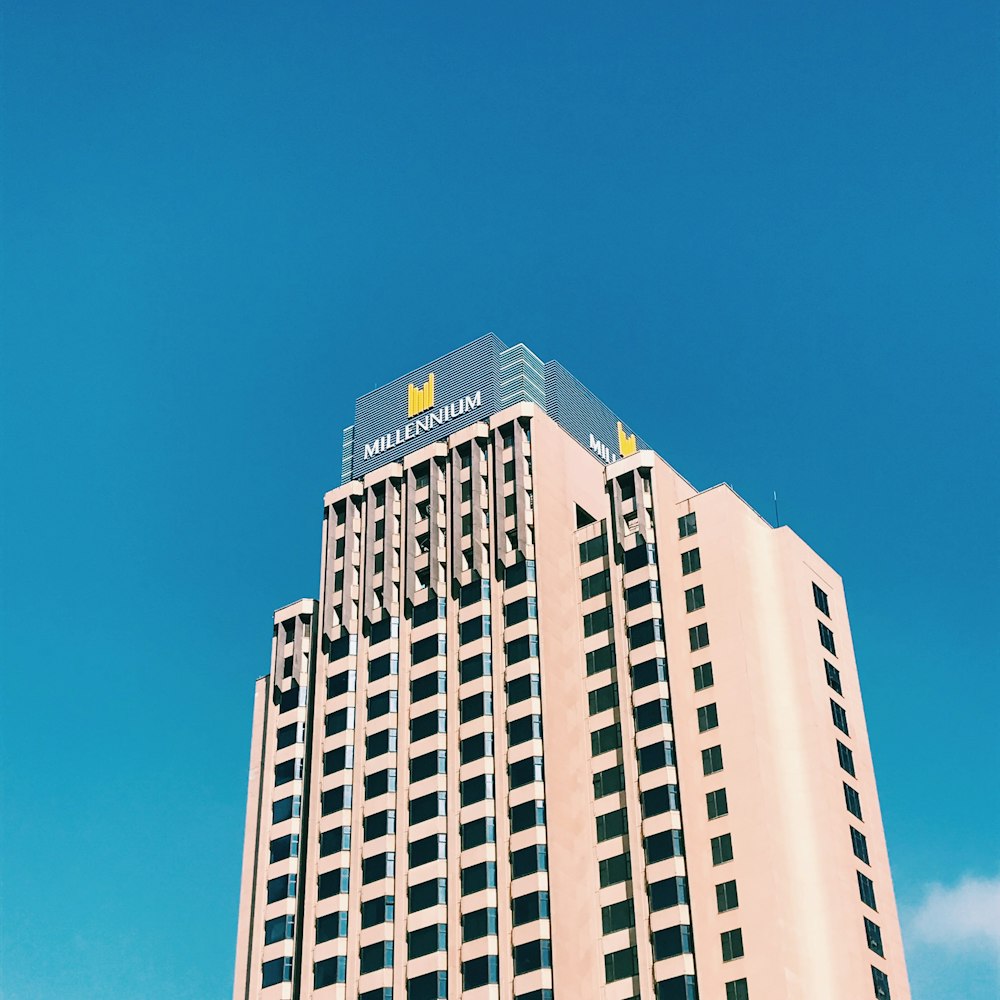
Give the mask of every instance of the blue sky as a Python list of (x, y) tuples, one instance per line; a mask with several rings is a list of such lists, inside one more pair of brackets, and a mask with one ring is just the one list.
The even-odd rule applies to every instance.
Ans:
[(766, 514), (777, 489), (784, 519), (845, 575), (915, 1000), (993, 1000), (998, 985), (997, 568), (995, 411), (998, 319), (998, 78), (996, 6), (985, 3), (415, 4), (116, 2), (30, 4), (14, 0), (3, 13), (0, 274), (4, 656), (1, 994), (4, 1000), (201, 1000), (228, 996), (231, 982), (253, 678), (267, 670), (271, 610), (317, 589), (322, 493), (339, 482), (340, 433), (359, 394), (489, 330), (563, 362), (700, 488), (725, 480)]

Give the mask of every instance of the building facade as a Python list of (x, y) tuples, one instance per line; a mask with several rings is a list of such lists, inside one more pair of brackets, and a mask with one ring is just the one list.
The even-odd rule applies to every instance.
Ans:
[(357, 400), (355, 423), (344, 432), (344, 482), (325, 496), (319, 599), (303, 599), (276, 612), (270, 671), (256, 685), (234, 1000), (442, 1000), (461, 996), (481, 1000), (908, 1000), (909, 989), (842, 583), (838, 574), (786, 527), (771, 527), (724, 484), (699, 493), (559, 365), (488, 335)]

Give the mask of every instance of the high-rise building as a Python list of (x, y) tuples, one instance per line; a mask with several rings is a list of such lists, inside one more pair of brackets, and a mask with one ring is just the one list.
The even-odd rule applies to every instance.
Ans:
[(488, 335), (357, 400), (354, 424), (344, 432), (343, 482), (325, 496), (319, 598), (300, 600), (275, 613), (271, 668), (256, 686), (234, 999), (499, 1000), (908, 1000), (909, 989), (842, 582), (838, 574), (787, 527), (774, 528), (725, 485), (697, 491), (562, 367)]

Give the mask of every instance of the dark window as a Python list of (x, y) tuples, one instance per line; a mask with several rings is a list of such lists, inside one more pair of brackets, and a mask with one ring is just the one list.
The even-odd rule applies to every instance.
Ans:
[(353, 769), (354, 763), (354, 745), (346, 745), (323, 753), (323, 775), (329, 775), (340, 771)]
[(465, 806), (486, 800), (494, 799), (494, 776), (490, 774), (483, 774), (466, 779), (460, 782), (460, 790), (461, 804)]
[(496, 838), (495, 831), (495, 817), (488, 816), (462, 824), (460, 828), (461, 848), (465, 850), (480, 846), (487, 843), (495, 843)]
[(700, 665), (693, 668), (694, 688), (696, 691), (705, 689), (714, 685), (714, 676), (712, 663), (708, 662)]
[(514, 789), (533, 782), (543, 780), (543, 758), (539, 756), (534, 756), (511, 763), (508, 767), (510, 788)]
[(609, 934), (619, 930), (635, 927), (635, 920), (634, 905), (632, 899), (627, 899), (602, 907), (602, 928), (604, 934)]
[(295, 796), (287, 797), (277, 801), (272, 804), (272, 823), (278, 823), (301, 815), (301, 796)]
[(545, 845), (531, 845), (531, 846), (512, 852), (510, 856), (511, 864), (512, 878), (517, 878), (538, 872), (547, 872), (547, 849)]
[(873, 910), (877, 910), (873, 881), (861, 872), (857, 872), (857, 877), (860, 897), (863, 902)]
[(723, 758), (721, 744), (710, 748), (704, 749), (702, 751), (703, 774), (708, 775), (723, 770)]
[(416, 782), (437, 774), (445, 774), (447, 770), (447, 750), (434, 750), (414, 758), (410, 762), (410, 782)]
[(416, 912), (436, 905), (445, 904), (447, 900), (447, 879), (442, 877), (423, 882), (409, 887), (408, 892), (408, 907), (410, 912)]
[(543, 890), (513, 898), (512, 904), (513, 908), (513, 926), (518, 926), (541, 919), (549, 919), (549, 896), (547, 891)]
[(444, 656), (446, 652), (446, 635), (442, 633), (429, 636), (413, 643), (411, 651), (411, 661), (414, 666), (437, 656)]
[(397, 711), (398, 699), (398, 692), (394, 690), (390, 690), (368, 698), (367, 702), (368, 718), (371, 720)]
[(407, 942), (408, 958), (412, 960), (435, 952), (447, 950), (447, 924), (434, 924), (411, 931), (407, 935)]
[(733, 850), (731, 834), (727, 833), (711, 839), (711, 848), (713, 865), (719, 865), (727, 862), (733, 860)]
[(671, 978), (657, 983), (657, 1000), (698, 1000), (698, 989), (695, 975), (688, 974)]
[(394, 895), (386, 895), (370, 900), (361, 902), (361, 927), (365, 928), (388, 922), (394, 922)]
[(581, 563), (585, 563), (601, 557), (607, 554), (607, 536), (603, 534), (595, 538), (583, 542), (579, 544), (580, 560)]
[(644, 818), (660, 815), (666, 812), (679, 810), (680, 806), (679, 790), (677, 785), (669, 784), (645, 791), (640, 793), (640, 799), (642, 807), (642, 814)]
[(615, 662), (615, 645), (612, 643), (607, 646), (585, 653), (587, 675), (589, 676), (613, 667)]
[(463, 990), (470, 990), (488, 984), (498, 983), (498, 955), (489, 954), (462, 962)]
[(692, 940), (691, 927), (687, 925), (676, 925), (655, 931), (652, 936), (654, 959), (658, 960), (667, 959), (678, 955), (691, 953), (692, 949)]
[(583, 579), (581, 585), (581, 591), (583, 600), (598, 596), (610, 590), (610, 573), (606, 570), (602, 570)]
[(351, 842), (351, 828), (347, 825), (320, 832), (320, 858), (342, 851), (350, 850)]
[(390, 638), (398, 636), (398, 618), (394, 617), (389, 617), (372, 624), (369, 633), (369, 642), (371, 646)]
[(630, 978), (638, 974), (637, 955), (635, 945), (604, 955), (606, 982), (610, 983), (623, 979)]
[(279, 704), (279, 714), (296, 708), (305, 707), (307, 700), (308, 688), (297, 685), (293, 682), (289, 689), (281, 693)]
[(407, 1000), (445, 1000), (448, 995), (448, 988), (447, 971), (435, 971), (416, 977), (407, 980)]
[(617, 681), (588, 692), (589, 712), (592, 715), (619, 706), (619, 695)]
[(640, 544), (635, 547), (624, 552), (624, 568), (626, 572), (650, 565), (655, 565), (656, 561), (656, 546), (652, 544)]
[(297, 875), (293, 874), (286, 874), (267, 881), (267, 902), (269, 903), (288, 898), (296, 897)]
[(505, 644), (505, 651), (508, 664), (515, 664), (531, 657), (537, 657), (539, 648), (538, 635), (528, 634)]
[(840, 674), (839, 670), (828, 661), (824, 660), (827, 682), (829, 686), (839, 694), (842, 694), (842, 690)]
[(294, 938), (294, 916), (290, 914), (266, 920), (264, 924), (264, 945)]
[(852, 827), (851, 828), (852, 848), (854, 853), (857, 858), (867, 864), (870, 864), (869, 855), (866, 838), (861, 832)]
[(395, 852), (384, 852), (362, 860), (362, 883), (365, 884), (391, 877), (395, 874)]
[(461, 873), (462, 895), (468, 895), (483, 889), (496, 887), (496, 862), (488, 861), (464, 868)]
[(435, 861), (445, 859), (447, 855), (446, 834), (441, 833), (428, 836), (412, 842), (408, 846), (409, 867), (412, 869)]
[(459, 623), (459, 641), (462, 645), (491, 635), (491, 616), (487, 614)]
[(605, 887), (629, 880), (632, 874), (630, 856), (627, 853), (599, 861), (599, 875), (601, 887)]
[(738, 897), (737, 884), (735, 880), (732, 880), (716, 885), (717, 908), (720, 913), (737, 908), (739, 904)]
[(667, 681), (668, 677), (666, 661), (663, 657), (659, 657), (635, 665), (631, 667), (633, 688), (637, 689), (657, 683)]
[(506, 688), (508, 704), (512, 705), (534, 697), (540, 697), (540, 675), (536, 673), (531, 673), (507, 682)]
[(269, 857), (271, 863), (298, 856), (299, 838), (298, 834), (289, 834), (271, 841)]
[(683, 856), (684, 852), (683, 836), (680, 830), (674, 829), (659, 832), (645, 838), (644, 843), (647, 864), (653, 864), (659, 861), (675, 857)]
[(682, 553), (681, 552), (682, 571), (683, 576), (701, 569), (700, 548), (695, 548)]
[(460, 719), (463, 724), (493, 714), (492, 692), (485, 691), (460, 699)]
[(447, 732), (447, 716), (445, 708), (411, 719), (410, 724), (410, 737), (412, 743), (432, 735)]
[(513, 481), (515, 477), (515, 464), (513, 459), (504, 463), (503, 467), (504, 479), (505, 483)]
[(814, 582), (812, 586), (815, 605), (818, 609), (828, 617), (830, 617), (828, 595), (819, 587)]
[(596, 817), (596, 829), (598, 842), (602, 842), (627, 833), (627, 816), (626, 809), (620, 808)]
[(628, 638), (630, 649), (635, 649), (663, 639), (663, 621), (657, 618), (653, 618), (635, 625), (628, 628)]
[(865, 916), (864, 923), (868, 947), (874, 952), (880, 956), (884, 957), (884, 953), (881, 932), (879, 926)]
[(835, 640), (832, 632), (823, 622), (818, 622), (819, 631), (821, 644), (832, 654), (836, 656)]
[(385, 968), (393, 968), (393, 942), (385, 941), (361, 947), (360, 952), (360, 972), (363, 974)]
[(639, 773), (643, 774), (669, 766), (675, 766), (676, 762), (674, 752), (674, 745), (672, 741), (663, 741), (637, 749)]
[(368, 674), (369, 682), (373, 682), (383, 677), (398, 674), (398, 653), (388, 653), (371, 660), (368, 665)]
[(850, 812), (860, 820), (863, 820), (860, 798), (858, 792), (852, 787), (845, 782), (843, 785), (844, 791), (845, 803), (848, 810)]
[(688, 537), (697, 533), (697, 521), (695, 512), (691, 512), (678, 518), (679, 537), (683, 538)]
[(689, 640), (691, 652), (709, 646), (709, 632), (707, 623), (703, 623), (696, 626), (689, 628)]
[(497, 936), (497, 909), (493, 907), (487, 907), (482, 909), (462, 914), (462, 921), (463, 941), (477, 940), (487, 936)]
[(439, 671), (416, 678), (411, 681), (411, 702), (417, 702), (437, 695), (446, 693), (447, 676), (445, 671)]
[(722, 955), (723, 961), (730, 961), (744, 956), (744, 951), (741, 928), (735, 929), (721, 933)]
[(344, 910), (318, 917), (316, 921), (316, 942), (320, 943), (330, 940), (342, 938), (347, 935), (348, 914)]
[(283, 982), (290, 982), (292, 977), (292, 959), (289, 955), (263, 963), (262, 968), (262, 989)]
[(746, 979), (744, 978), (738, 980), (730, 981), (725, 984), (726, 995), (725, 1000), (749, 1000), (749, 993)]
[(891, 1000), (888, 978), (884, 972), (874, 967), (871, 967), (872, 975), (873, 979), (874, 993), (876, 1000)]
[(695, 587), (689, 589), (685, 591), (685, 599), (686, 609), (689, 613), (702, 608), (705, 606), (704, 586), (699, 584)]
[(322, 899), (349, 892), (349, 868), (338, 868), (330, 871), (321, 873), (318, 877), (318, 898)]
[(515, 975), (533, 971), (543, 968), (551, 968), (551, 942), (547, 940), (537, 940), (520, 945), (516, 945), (513, 950)]
[(511, 832), (515, 833), (533, 827), (545, 825), (545, 805), (543, 800), (533, 800), (513, 806), (510, 810)]
[(598, 755), (621, 747), (622, 743), (621, 728), (618, 722), (591, 733), (592, 756)]
[(613, 625), (613, 619), (610, 607), (604, 607), (584, 615), (584, 635), (588, 637), (611, 629)]
[(410, 801), (408, 809), (409, 813), (409, 823), (411, 827), (437, 817), (447, 815), (447, 793), (443, 791), (435, 791), (424, 795), (416, 797)]
[(855, 776), (855, 769), (852, 751), (838, 740), (837, 743), (839, 761), (842, 768), (852, 776)]
[(460, 679), (462, 683), (492, 674), (492, 654), (487, 652), (478, 654), (460, 661)]
[(697, 708), (698, 727), (700, 732), (706, 732), (719, 726), (717, 707), (716, 702)]
[(505, 627), (509, 627), (530, 619), (537, 619), (537, 598), (529, 596), (505, 605), (504, 609)]
[(542, 739), (542, 725), (541, 716), (536, 714), (522, 717), (508, 723), (508, 746), (515, 746), (534, 739)]
[(298, 722), (282, 727), (277, 730), (277, 749), (282, 749), (299, 742), (304, 742), (304, 723)]
[(847, 716), (846, 712), (842, 706), (832, 699), (830, 700), (833, 723), (846, 735), (850, 735)]
[(626, 608), (631, 611), (659, 601), (659, 589), (656, 581), (650, 580), (625, 589)]
[(490, 581), (487, 577), (473, 582), (461, 587), (459, 604), (463, 608), (490, 598)]
[(366, 737), (366, 757), (370, 760), (389, 752), (395, 752), (397, 745), (397, 731), (394, 727), (376, 732)]
[(466, 764), (482, 758), (492, 756), (493, 752), (493, 735), (491, 731), (486, 733), (479, 733), (462, 740), (460, 744), (461, 763)]
[(303, 770), (304, 762), (302, 758), (293, 758), (277, 764), (274, 769), (274, 784), (277, 786), (295, 780), (300, 780), (303, 775)]
[(598, 799), (610, 794), (622, 791), (624, 787), (624, 773), (621, 764), (598, 772), (593, 777), (594, 798)]
[(322, 815), (325, 816), (351, 807), (353, 796), (353, 788), (349, 785), (326, 790), (321, 793), (321, 807)]
[(686, 876), (675, 876), (649, 884), (650, 909), (654, 912), (680, 905), (687, 904), (689, 900)]
[(356, 690), (356, 670), (350, 669), (339, 673), (327, 679), (327, 698), (333, 698)]
[(505, 583), (507, 590), (528, 581), (535, 581), (535, 564), (534, 560), (525, 560), (517, 563), (513, 566), (506, 569), (505, 574)]
[(370, 798), (396, 790), (396, 768), (388, 768), (365, 776), (365, 799)]
[(635, 707), (634, 711), (635, 721), (637, 731), (642, 731), (671, 722), (671, 710), (669, 700), (661, 698)]
[(726, 789), (723, 788), (707, 793), (706, 797), (708, 817), (709, 820), (723, 816), (728, 814), (728, 805)]

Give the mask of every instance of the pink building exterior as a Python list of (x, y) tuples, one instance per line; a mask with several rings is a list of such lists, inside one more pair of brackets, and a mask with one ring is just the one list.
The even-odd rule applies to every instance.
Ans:
[[(625, 458), (586, 447), (538, 402), (519, 400), (446, 435), (427, 434), (411, 449), (325, 495), (319, 600), (301, 600), (275, 612), (271, 669), (256, 685), (234, 1000), (440, 1000), (462, 996), (477, 1000), (909, 1000), (907, 976), (842, 582), (838, 574), (787, 527), (773, 528), (724, 484), (699, 493), (653, 452), (639, 447)], [(629, 451), (629, 435), (618, 426), (620, 451)]]

